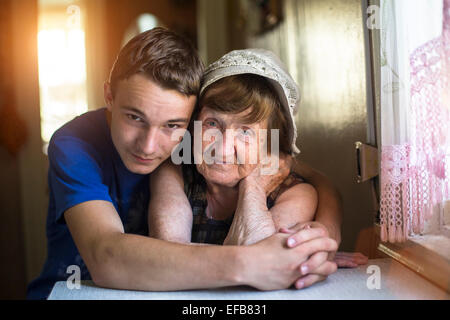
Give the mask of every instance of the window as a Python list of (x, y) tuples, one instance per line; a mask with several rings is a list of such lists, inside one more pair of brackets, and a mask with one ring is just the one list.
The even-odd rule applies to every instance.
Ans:
[(41, 115), (41, 132), (45, 154), (47, 149), (47, 145), (53, 133), (66, 122), (87, 111), (86, 74), (85, 41), (85, 36), (82, 19), (81, 1), (65, 1), (39, 0), (38, 56)]
[(381, 13), (382, 27), (381, 34), (381, 206), (382, 241), (400, 242), (415, 234), (422, 234), (434, 224), (439, 231), (444, 222), (442, 214), (446, 201), (450, 199), (450, 111), (446, 94), (450, 89), (449, 83), (450, 39), (449, 30), (450, 14), (444, 4), (450, 5), (449, 1), (433, 0), (426, 3), (419, 0), (382, 1)]
[(449, 223), (450, 199), (450, 100), (448, 95), (450, 91), (450, 0), (402, 0), (390, 1), (382, 0), (380, 8), (381, 25), (380, 36), (380, 81), (381, 163), (380, 186), (381, 191), (380, 212), (380, 234), (382, 242), (379, 247), (381, 251), (398, 260), (444, 289), (450, 292), (450, 227)]
[(148, 13), (145, 13), (138, 16), (134, 22), (128, 27), (123, 38), (122, 43), (123, 47), (127, 42), (140, 33), (144, 32), (158, 26), (163, 26), (156, 16)]

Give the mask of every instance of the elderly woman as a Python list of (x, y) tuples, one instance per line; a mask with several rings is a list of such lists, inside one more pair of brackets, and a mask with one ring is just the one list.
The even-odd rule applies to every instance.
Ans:
[[(299, 175), (290, 170), (291, 160), (299, 151), (295, 144), (297, 133), (294, 117), (299, 99), (297, 86), (276, 56), (268, 51), (260, 49), (249, 49), (230, 52), (208, 67), (205, 74), (197, 109), (192, 118), (197, 121), (190, 131), (195, 137), (201, 127), (202, 140), (200, 146), (195, 145), (197, 141), (194, 136), (194, 155), (195, 164), (185, 164), (181, 167), (168, 163), (161, 166), (151, 177), (152, 194), (149, 209), (149, 236), (177, 242), (240, 245), (249, 245), (270, 236), (278, 231), (291, 232), (290, 228), (314, 220), (318, 202), (316, 190)], [(328, 275), (336, 269), (335, 263), (330, 261), (318, 263), (321, 269), (318, 273)], [(269, 168), (276, 168), (269, 174), (263, 174)], [(317, 228), (317, 237), (325, 235)], [(266, 153), (253, 151), (268, 150)]]

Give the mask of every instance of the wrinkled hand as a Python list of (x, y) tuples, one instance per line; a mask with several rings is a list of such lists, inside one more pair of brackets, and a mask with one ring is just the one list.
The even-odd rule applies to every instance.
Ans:
[(277, 171), (273, 174), (262, 175), (260, 170), (266, 166), (258, 165), (247, 177), (243, 179), (243, 183), (249, 183), (252, 185), (257, 185), (262, 188), (265, 192), (267, 196), (281, 184), (287, 177), (289, 175), (293, 160), (292, 156), (280, 153), (279, 158), (279, 167)]

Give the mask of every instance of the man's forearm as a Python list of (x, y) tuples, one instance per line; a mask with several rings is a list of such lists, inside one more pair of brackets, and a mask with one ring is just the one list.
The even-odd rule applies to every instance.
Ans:
[(342, 203), (340, 195), (334, 187), (327, 184), (323, 184), (316, 188), (319, 198), (317, 211), (315, 217), (315, 221), (319, 222), (326, 226), (329, 232), (330, 237), (334, 239), (339, 245), (341, 241), (342, 209)]
[(132, 234), (116, 234), (105, 238), (99, 249), (99, 255), (97, 264), (102, 266), (96, 268), (96, 274), (91, 274), (95, 283), (103, 287), (134, 290), (157, 291), (163, 291), (218, 287), (234, 285), (239, 285), (239, 272), (242, 268), (237, 257), (236, 246), (193, 246), (174, 243)]
[(343, 212), (342, 199), (338, 191), (328, 178), (319, 172), (304, 163), (299, 161), (295, 167), (295, 171), (305, 178), (310, 183), (314, 186), (318, 194), (318, 205), (315, 217), (315, 221), (322, 223), (328, 229), (330, 237), (336, 240), (339, 245), (341, 241), (341, 229)]
[(277, 233), (255, 244), (247, 246), (196, 246), (173, 243), (132, 234), (115, 233), (110, 235), (103, 235), (101, 243), (96, 245), (94, 262), (95, 273), (91, 272), (95, 284), (102, 287), (131, 290), (156, 291), (164, 291), (201, 289), (240, 285), (248, 285), (261, 290), (278, 290), (288, 288), (301, 276), (299, 266), (311, 256), (314, 252), (323, 251), (331, 252), (336, 250), (336, 241), (326, 238), (318, 238), (312, 234), (305, 234), (305, 243), (293, 248), (286, 248), (286, 242), (289, 235)]

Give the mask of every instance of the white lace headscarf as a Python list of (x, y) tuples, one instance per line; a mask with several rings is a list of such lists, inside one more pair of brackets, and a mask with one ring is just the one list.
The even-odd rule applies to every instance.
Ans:
[(291, 142), (291, 149), (294, 156), (301, 152), (296, 145), (297, 133), (295, 118), (298, 108), (300, 97), (298, 86), (289, 74), (286, 68), (276, 55), (270, 51), (262, 49), (245, 49), (243, 50), (235, 50), (228, 53), (215, 62), (208, 66), (205, 72), (201, 89), (200, 94), (210, 85), (220, 79), (230, 76), (242, 74), (255, 74), (267, 78), (277, 93), (287, 119), (291, 119), (288, 131)]

